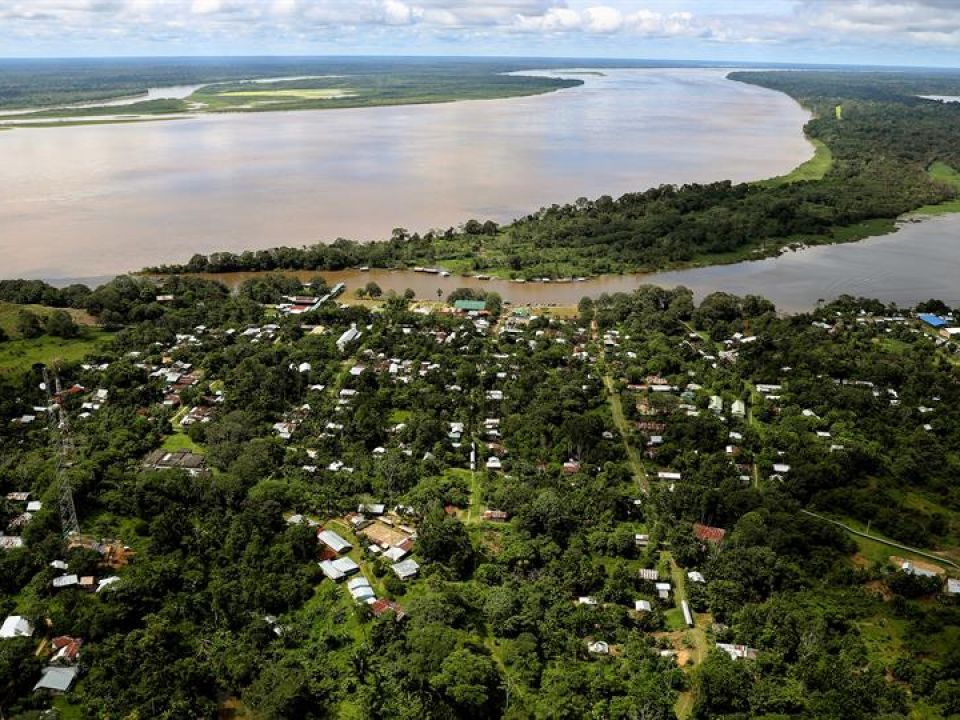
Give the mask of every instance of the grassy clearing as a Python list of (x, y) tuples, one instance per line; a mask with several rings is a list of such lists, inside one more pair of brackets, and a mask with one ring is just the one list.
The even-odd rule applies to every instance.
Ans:
[[(931, 165), (928, 172), (932, 179), (949, 185), (960, 193), (960, 173), (950, 166), (938, 161)], [(920, 208), (910, 214), (932, 216), (960, 212), (960, 195), (956, 199), (935, 205), (929, 205)]]
[(815, 152), (813, 157), (785, 175), (758, 182), (757, 185), (765, 187), (772, 187), (806, 181), (814, 181), (822, 179), (833, 165), (833, 156), (828, 146), (820, 140), (812, 139), (811, 142), (814, 146)]
[(219, 93), (218, 97), (234, 97), (260, 99), (269, 99), (274, 97), (300, 99), (314, 99), (327, 100), (353, 96), (357, 94), (346, 89), (334, 88), (323, 89), (309, 88), (297, 89), (254, 90), (246, 91), (231, 91)]
[(664, 618), (668, 631), (680, 631), (687, 628), (683, 615), (682, 610), (678, 608), (671, 608), (663, 613)]
[(173, 452), (185, 451), (198, 454), (202, 454), (206, 451), (197, 444), (185, 433), (178, 431), (173, 434), (166, 437), (161, 447), (164, 451)]
[[(39, 305), (21, 305), (0, 301), (0, 329), (4, 330), (8, 336), (16, 338), (18, 334), (16, 329), (18, 314), (24, 310), (31, 312), (42, 319), (53, 313), (57, 308)], [(77, 324), (85, 326), (95, 325), (95, 319), (83, 310), (65, 309), (71, 316)]]
[(908, 622), (904, 619), (891, 617), (886, 611), (878, 614), (857, 622), (858, 629), (871, 657), (879, 659), (885, 666), (891, 665), (903, 652), (903, 643), (902, 638)]
[(630, 431), (628, 423), (623, 412), (621, 395), (615, 391), (613, 378), (605, 374), (603, 381), (607, 391), (613, 421), (621, 436), (626, 454), (635, 479), (644, 491), (649, 491), (649, 480), (643, 465), (639, 452), (629, 441)]
[(112, 334), (100, 330), (86, 329), (80, 337), (68, 340), (46, 336), (28, 340), (11, 340), (0, 344), (0, 372), (14, 372), (27, 370), (36, 363), (50, 364), (56, 362), (67, 363), (78, 362), (112, 339)]
[[(941, 566), (951, 574), (957, 571), (949, 563), (945, 558), (941, 563), (930, 557), (918, 555), (902, 549), (885, 544), (882, 540), (896, 541), (885, 536), (871, 527), (868, 533), (881, 539), (874, 540), (850, 533), (850, 537), (857, 543), (859, 554), (875, 565), (883, 566), (890, 564), (890, 557), (895, 556), (920, 563), (937, 564)], [(858, 531), (866, 532), (867, 528), (864, 524), (850, 518), (842, 517), (841, 522)], [(917, 548), (929, 553), (937, 552), (924, 548)]]

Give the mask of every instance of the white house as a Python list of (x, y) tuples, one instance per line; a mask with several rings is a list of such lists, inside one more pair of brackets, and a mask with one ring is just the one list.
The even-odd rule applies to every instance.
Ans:
[(32, 636), (34, 629), (31, 623), (21, 616), (8, 616), (0, 627), (0, 638), (27, 637)]

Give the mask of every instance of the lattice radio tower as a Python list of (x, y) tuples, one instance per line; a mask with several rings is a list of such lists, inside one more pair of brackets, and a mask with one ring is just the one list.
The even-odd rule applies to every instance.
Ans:
[(67, 474), (68, 469), (73, 463), (75, 451), (67, 413), (63, 406), (62, 391), (59, 375), (54, 367), (53, 371), (55, 394), (51, 385), (48, 369), (44, 367), (43, 372), (44, 384), (48, 399), (48, 407), (57, 414), (52, 420), (57, 424), (52, 429), (53, 444), (57, 453), (57, 483), (59, 510), (64, 535), (68, 537), (79, 534), (80, 529), (70, 481)]

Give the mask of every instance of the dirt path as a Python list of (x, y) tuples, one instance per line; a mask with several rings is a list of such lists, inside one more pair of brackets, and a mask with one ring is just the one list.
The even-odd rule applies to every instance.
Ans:
[(623, 411), (621, 396), (615, 390), (613, 378), (605, 374), (603, 381), (607, 391), (614, 423), (621, 435), (622, 441), (634, 476), (644, 492), (649, 492), (650, 482), (637, 449), (631, 445), (628, 439), (629, 435), (629, 427)]

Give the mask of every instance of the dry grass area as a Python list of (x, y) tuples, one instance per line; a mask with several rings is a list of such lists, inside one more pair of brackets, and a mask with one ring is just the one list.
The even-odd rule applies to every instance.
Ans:
[(409, 536), (402, 531), (396, 528), (379, 521), (375, 521), (370, 525), (357, 533), (366, 536), (370, 541), (379, 545), (393, 546), (402, 542)]

